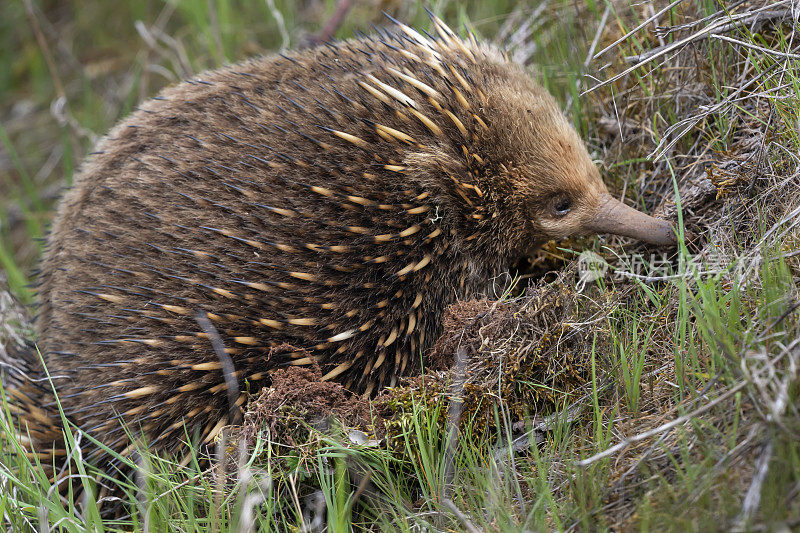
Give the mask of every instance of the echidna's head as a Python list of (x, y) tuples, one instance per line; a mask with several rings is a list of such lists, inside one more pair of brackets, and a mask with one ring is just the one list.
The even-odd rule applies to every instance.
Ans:
[(552, 96), (517, 66), (509, 63), (489, 49), (481, 49), (481, 60), (461, 63), (476, 87), (468, 93), (474, 98), (460, 109), (457, 104), (452, 107), (463, 123), (473, 125), (472, 141), (448, 150), (438, 148), (432, 157), (420, 157), (418, 163), (428, 163), (428, 175), (437, 175), (449, 194), (444, 195), (462, 222), (461, 233), (478, 243), (505, 243), (506, 249), (484, 249), (507, 257), (525, 252), (546, 241), (578, 234), (608, 233), (631, 237), (657, 245), (668, 245), (676, 242), (674, 229), (669, 222), (656, 219), (627, 206), (611, 196), (578, 134), (561, 112)]
[(611, 196), (578, 134), (561, 112), (551, 95), (527, 76), (511, 67), (502, 79), (497, 79), (493, 88), (488, 91), (485, 112), (494, 118), (482, 144), (489, 159), (505, 163), (486, 178), (504, 198), (497, 197), (495, 201), (512, 203), (522, 219), (518, 239), (541, 241), (564, 238), (576, 234), (609, 233), (631, 237), (657, 245), (675, 244), (674, 230), (668, 221), (655, 219), (626, 206)]

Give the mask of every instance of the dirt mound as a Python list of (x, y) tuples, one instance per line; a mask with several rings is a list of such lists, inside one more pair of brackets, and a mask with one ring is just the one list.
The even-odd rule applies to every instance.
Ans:
[[(289, 368), (272, 372), (272, 384), (250, 400), (245, 419), (245, 435), (251, 438), (259, 431), (267, 431), (273, 441), (294, 446), (307, 442), (312, 431), (326, 432), (333, 429), (332, 420), (344, 428), (353, 428), (378, 439), (385, 439), (389, 445), (408, 428), (409, 417), (423, 406), (446, 409), (454, 399), (459, 403), (459, 426), (468, 424), (472, 432), (494, 432), (497, 428), (496, 410), (502, 403), (512, 422), (521, 428), (531, 414), (538, 420), (564, 406), (589, 378), (589, 360), (593, 345), (602, 344), (603, 332), (595, 323), (587, 327), (587, 318), (596, 313), (603, 302), (581, 300), (576, 289), (579, 276), (573, 267), (559, 273), (559, 283), (538, 283), (530, 287), (525, 296), (510, 301), (478, 299), (456, 303), (448, 309), (443, 319), (444, 331), (428, 354), (423, 354), (425, 370), (422, 375), (402, 379), (396, 387), (387, 389), (370, 402), (348, 391), (336, 383), (322, 382), (320, 368)], [(440, 417), (441, 429), (445, 429), (446, 417)]]
[(339, 383), (321, 381), (322, 374), (318, 364), (311, 367), (291, 367), (271, 372), (272, 386), (262, 389), (249, 403), (242, 430), (244, 436), (249, 442), (258, 431), (267, 430), (273, 437), (295, 446), (299, 437), (307, 435), (310, 428), (324, 431), (330, 428), (334, 422), (353, 427), (366, 427), (372, 424), (369, 403), (361, 397), (347, 390)]

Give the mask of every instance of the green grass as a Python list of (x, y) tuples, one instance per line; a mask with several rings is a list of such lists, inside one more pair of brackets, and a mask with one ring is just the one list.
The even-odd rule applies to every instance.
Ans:
[[(732, 195), (713, 205), (711, 230), (733, 238), (718, 245), (731, 258), (720, 272), (695, 276), (690, 268), (696, 259), (685, 246), (670, 261), (669, 279), (652, 282), (607, 278), (585, 288), (587, 299), (613, 295), (618, 306), (595, 322), (584, 342), (591, 344), (590, 377), (582, 395), (566, 397), (526, 443), (512, 442), (502, 401), (494, 414), (495, 432), (480, 431), (468, 423), (453, 441), (446, 430), (447, 403), (416, 396), (407, 410), (396, 445), (354, 444), (345, 432), (308, 431), (308, 440), (291, 449), (262, 434), (228, 472), (208, 467), (194, 447), (187, 466), (144, 453), (137, 477), (121, 482), (120, 518), (101, 517), (97, 502), (99, 473), (80, 460), (69, 463), (69, 477), (55, 488), (37, 461), (26, 458), (6, 415), (0, 419), (0, 520), (9, 532), (34, 529), (85, 530), (285, 531), (317, 526), (336, 532), (362, 529), (519, 531), (636, 529), (645, 531), (798, 528), (800, 472), (797, 355), (800, 326), (794, 309), (798, 278), (796, 217), (782, 220), (795, 196), (800, 140), (800, 82), (796, 61), (718, 40), (701, 40), (691, 54), (680, 55), (681, 69), (643, 65), (615, 84), (587, 94), (587, 71), (606, 79), (628, 67), (618, 56), (645, 53), (661, 43), (651, 30), (636, 32), (619, 47), (586, 66), (588, 48), (607, 9), (607, 31), (596, 52), (641, 23), (651, 13), (625, 2), (574, 2), (558, 1), (536, 17), (526, 40), (535, 74), (558, 98), (606, 172), (606, 181), (636, 205), (653, 208), (654, 190), (668, 197), (696, 161), (719, 173), (717, 162), (760, 157), (760, 166), (746, 169), (755, 179), (753, 188), (719, 187)], [(31, 2), (32, 15), (21, 0), (3, 6), (0, 27), (0, 265), (10, 290), (27, 304), (33, 300), (29, 284), (60, 184), (69, 184), (78, 164), (95, 141), (140, 100), (188, 74), (260, 53), (302, 44), (304, 35), (318, 31), (336, 7), (332, 0), (303, 3), (274, 0), (275, 12), (267, 2), (189, 0), (178, 2)], [(466, 2), (439, 0), (429, 6), (451, 25), (466, 24), (484, 38), (496, 36), (518, 4), (512, 1)], [(738, 40), (784, 53), (797, 53), (797, 39), (786, 26), (763, 26), (754, 33), (745, 26), (726, 34)], [(718, 103), (723, 110), (702, 116), (663, 161), (647, 157), (672, 124)], [(696, 0), (665, 13), (659, 24), (678, 25), (689, 11), (698, 19), (721, 9), (717, 2)], [(339, 32), (341, 38), (381, 20), (368, 6), (356, 7)], [(431, 27), (421, 3), (408, 3), (395, 14), (416, 27)], [(636, 124), (623, 141), (597, 125), (607, 116)], [(58, 120), (50, 112), (62, 85), (68, 104)], [(746, 141), (755, 131), (764, 136), (764, 151), (756, 152)], [(690, 414), (682, 423), (644, 437), (636, 436)], [(134, 22), (141, 21), (156, 46), (147, 47)], [(537, 6), (522, 4), (518, 29)], [(747, 494), (758, 495), (756, 506), (742, 514)], [(77, 453), (74, 431), (67, 430), (68, 449)], [(741, 99), (737, 89), (753, 78), (757, 80)], [(38, 24), (47, 46), (43, 51), (33, 32)], [(759, 483), (756, 468), (762, 458), (767, 467)], [(607, 455), (599, 455), (622, 441), (628, 445)], [(79, 506), (72, 497), (80, 491), (87, 497)], [(47, 65), (46, 53), (55, 58), (56, 72)], [(694, 78), (681, 77), (691, 66)]]

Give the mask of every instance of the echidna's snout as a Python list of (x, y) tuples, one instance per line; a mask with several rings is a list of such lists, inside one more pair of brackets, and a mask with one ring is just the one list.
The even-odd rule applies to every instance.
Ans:
[(607, 193), (599, 196), (595, 213), (593, 217), (584, 227), (586, 231), (597, 233), (608, 233), (616, 235), (631, 237), (652, 244), (662, 246), (674, 245), (676, 241), (676, 234), (673, 225), (667, 221), (654, 218), (624, 204)]

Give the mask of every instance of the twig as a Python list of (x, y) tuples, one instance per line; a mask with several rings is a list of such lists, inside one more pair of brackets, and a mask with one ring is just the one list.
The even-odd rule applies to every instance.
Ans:
[[(527, 44), (529, 38), (537, 32), (543, 25), (546, 20), (545, 12), (549, 5), (549, 0), (542, 0), (535, 6), (522, 24), (513, 17), (509, 17), (509, 19), (504, 26), (504, 30), (498, 34), (498, 41), (504, 43), (504, 48), (511, 51), (513, 61), (519, 64), (525, 64), (537, 47), (537, 42), (534, 40)], [(514, 12), (522, 14), (522, 10)], [(515, 28), (512, 34), (511, 28)]]
[(334, 13), (322, 29), (317, 34), (310, 37), (304, 47), (308, 47), (331, 40), (338, 30), (343, 22), (346, 15), (353, 5), (354, 0), (340, 0)]
[[(738, 0), (725, 6), (725, 8), (703, 18), (691, 22), (666, 29), (662, 32), (664, 36), (668, 36), (673, 32), (697, 26), (715, 18), (719, 15), (730, 18), (730, 14), (740, 6), (752, 0)], [(770, 20), (777, 11), (764, 11), (769, 8), (775, 8), (781, 5), (788, 5), (790, 12), (796, 0), (781, 0), (770, 4), (766, 4), (761, 8), (744, 13), (743, 15), (758, 13), (763, 13), (767, 18), (757, 16), (753, 18), (751, 28), (756, 28), (758, 23)]]
[[(68, 109), (67, 98), (65, 89), (59, 74), (53, 57), (51, 53), (45, 37), (37, 20), (34, 8), (30, 0), (24, 0), (25, 9), (32, 29), (45, 61), (53, 83), (57, 96), (57, 101), (62, 101), (63, 103), (65, 114), (71, 116)], [(75, 161), (81, 159), (81, 149), (73, 130), (69, 128), (69, 138)]]
[(656, 27), (656, 32), (663, 37), (667, 37), (676, 32), (686, 30), (697, 27), (710, 21), (722, 17), (729, 17), (737, 9), (744, 4), (751, 0), (736, 0), (725, 4), (723, 8), (719, 10), (700, 18), (694, 19), (682, 24), (678, 24), (674, 26), (666, 27)]
[(285, 20), (280, 10), (276, 6), (274, 0), (265, 0), (265, 1), (270, 12), (275, 19), (282, 39), (281, 50), (285, 50), (289, 48), (290, 44), (290, 37), (286, 27)]
[(576, 462), (577, 466), (584, 468), (637, 442), (645, 440), (653, 436), (670, 430), (709, 410), (714, 406), (729, 398), (741, 390), (747, 385), (748, 381), (743, 381), (715, 399), (689, 413), (658, 427), (625, 439), (613, 446), (586, 459)]
[(148, 28), (142, 21), (135, 21), (134, 27), (148, 46), (152, 49), (160, 54), (163, 58), (168, 58), (168, 51), (159, 45), (158, 40), (162, 41), (169, 49), (175, 57), (169, 58), (177, 75), (176, 79), (190, 77), (194, 71), (185, 48), (180, 41), (170, 36), (164, 32), (162, 27), (155, 25)]
[[(700, 122), (708, 116), (722, 111), (740, 100), (745, 100), (751, 96), (740, 96), (744, 91), (770, 73), (779, 65), (776, 63), (759, 74), (741, 85), (727, 98), (711, 106), (705, 108), (701, 106), (699, 113), (694, 113), (687, 117), (672, 125), (662, 134), (661, 139), (656, 147), (648, 156), (649, 159), (656, 160), (660, 158), (677, 144), (681, 138)], [(675, 135), (672, 133), (680, 129), (679, 133)]]
[(295, 478), (297, 475), (297, 471), (296, 471), (287, 476), (287, 480), (289, 481), (290, 489), (292, 500), (296, 508), (297, 514), (300, 521), (300, 530), (304, 532), (309, 530), (309, 529), (304, 519), (304, 515), (302, 507), (300, 503), (296, 487)]
[(479, 529), (471, 523), (467, 516), (449, 499), (442, 500), (443, 505), (449, 509), (469, 533), (481, 533)]
[(763, 447), (762, 452), (757, 461), (753, 478), (744, 499), (741, 511), (735, 521), (734, 531), (744, 531), (749, 520), (760, 504), (762, 488), (768, 472), (773, 450), (773, 441), (771, 438)]
[(458, 442), (458, 430), (463, 409), (463, 391), (466, 380), (467, 349), (460, 345), (455, 352), (455, 364), (451, 374), (454, 378), (451, 387), (451, 397), (448, 410), (445, 463), (444, 482), (441, 488), (440, 501), (448, 500), (454, 475), (454, 463)]
[(786, 52), (782, 52), (766, 48), (745, 42), (722, 35), (713, 34), (709, 37), (740, 45), (744, 47), (752, 49), (772, 55), (777, 57), (789, 59), (800, 59), (800, 54), (795, 54)]
[(234, 364), (231, 358), (225, 351), (224, 343), (216, 328), (207, 317), (205, 313), (198, 310), (195, 314), (195, 320), (209, 339), (213, 349), (220, 361), (226, 386), (229, 405), (229, 422), (234, 423), (238, 410), (236, 404), (238, 397), (239, 387)]
[[(610, 11), (611, 10), (610, 5), (607, 5), (603, 15), (599, 24), (592, 42), (584, 62), (584, 66), (587, 67), (593, 58), (593, 55), (598, 43), (601, 36), (605, 28)], [(675, 0), (679, 2), (684, 0)], [(595, 59), (598, 56), (594, 56)]]
[[(758, 16), (763, 16), (766, 9), (772, 5), (740, 15), (732, 17), (730, 22), (718, 21), (695, 33), (668, 45), (656, 48), (638, 56), (625, 57), (625, 61), (636, 63), (624, 71), (604, 81), (599, 83), (583, 92), (582, 95), (592, 92), (604, 86), (612, 83), (620, 79), (648, 63), (697, 40), (708, 38), (712, 34), (728, 31), (741, 25), (758, 19)], [(784, 16), (791, 13), (787, 10), (779, 12)]]

